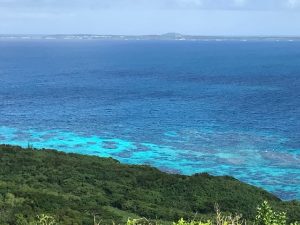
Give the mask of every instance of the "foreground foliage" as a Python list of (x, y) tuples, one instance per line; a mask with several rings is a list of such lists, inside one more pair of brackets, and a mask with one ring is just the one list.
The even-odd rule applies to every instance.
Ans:
[[(113, 159), (71, 154), (49, 150), (41, 151), (10, 146), (0, 145), (0, 225), (14, 225), (23, 221), (36, 221), (36, 216), (44, 213), (48, 215), (55, 215), (56, 222), (62, 225), (88, 225), (93, 224), (93, 216), (96, 215), (102, 219), (100, 224), (111, 224), (112, 220), (117, 224), (126, 223), (128, 217), (133, 219), (143, 217), (163, 223), (169, 224), (182, 218), (193, 218), (197, 221), (201, 220), (206, 221), (214, 216), (214, 205), (217, 201), (225, 214), (234, 213), (242, 214), (249, 221), (254, 221), (256, 213), (255, 207), (266, 199), (276, 211), (285, 211), (289, 222), (300, 220), (300, 203), (296, 201), (284, 202), (273, 195), (261, 189), (243, 183), (231, 177), (216, 177), (206, 174), (198, 174), (191, 176), (187, 176), (164, 173), (154, 168), (147, 166), (124, 165)], [(272, 217), (269, 221), (280, 221), (281, 217)]]
[[(220, 211), (218, 207), (216, 207), (216, 216), (211, 220), (207, 220), (206, 222), (193, 220), (189, 221), (185, 220), (182, 218), (177, 222), (173, 222), (172, 225), (248, 225), (247, 221), (242, 219), (242, 216), (238, 215), (232, 216), (234, 215), (223, 215)], [(255, 221), (254, 220), (253, 225), (288, 225), (286, 219), (286, 214), (283, 212), (276, 212), (269, 206), (268, 202), (264, 201), (261, 206), (257, 208), (257, 213)], [(28, 222), (18, 223), (18, 221), (16, 225), (58, 225), (54, 217), (42, 214), (41, 216), (38, 216), (36, 220), (32, 222)], [(128, 219), (125, 225), (162, 225), (158, 222), (152, 222), (143, 217), (138, 219)], [(94, 225), (100, 225), (101, 221), (96, 223), (96, 219), (94, 216)], [(296, 222), (289, 225), (300, 225), (300, 223)], [(116, 225), (113, 221), (111, 225)]]

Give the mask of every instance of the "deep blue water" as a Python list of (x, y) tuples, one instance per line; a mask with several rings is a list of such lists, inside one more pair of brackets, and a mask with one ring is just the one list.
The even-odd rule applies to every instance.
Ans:
[(68, 152), (114, 157), (125, 163), (142, 164), (149, 164), (170, 172), (189, 174), (200, 172), (207, 172), (218, 175), (231, 175), (241, 180), (264, 188), (284, 199), (300, 199), (300, 42), (272, 42), (206, 41), (200, 42), (160, 41), (0, 41), (0, 142), (25, 146), (29, 143), (36, 147), (56, 148)]

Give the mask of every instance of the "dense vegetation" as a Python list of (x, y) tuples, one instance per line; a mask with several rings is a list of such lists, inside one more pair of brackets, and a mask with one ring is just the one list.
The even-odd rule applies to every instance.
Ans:
[(168, 221), (176, 221), (181, 218), (191, 218), (207, 220), (214, 215), (214, 206), (217, 202), (224, 213), (236, 213), (243, 214), (244, 218), (254, 221), (256, 212), (256, 206), (266, 199), (276, 210), (287, 211), (288, 222), (300, 220), (300, 203), (296, 201), (284, 202), (264, 190), (243, 183), (231, 177), (215, 177), (204, 173), (190, 176), (167, 174), (148, 166), (123, 165), (114, 159), (63, 153), (51, 150), (40, 151), (4, 145), (0, 145), (0, 224), (15, 224), (32, 220), (38, 215), (44, 213), (55, 216), (59, 224), (93, 224), (94, 215), (102, 219), (102, 224), (111, 224), (112, 219), (117, 223), (125, 223), (128, 217), (134, 218), (143, 217), (160, 221), (164, 223)]

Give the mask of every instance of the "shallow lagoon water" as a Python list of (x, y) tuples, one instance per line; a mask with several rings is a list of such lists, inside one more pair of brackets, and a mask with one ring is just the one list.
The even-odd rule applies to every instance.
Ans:
[(265, 188), (283, 199), (300, 199), (300, 42), (229, 42), (127, 41), (0, 41), (0, 142), (25, 146), (29, 143), (38, 148), (52, 148), (70, 152), (116, 158), (122, 162), (134, 164), (148, 164), (172, 173), (192, 174), (198, 172), (207, 172), (217, 175), (230, 175), (248, 183)]

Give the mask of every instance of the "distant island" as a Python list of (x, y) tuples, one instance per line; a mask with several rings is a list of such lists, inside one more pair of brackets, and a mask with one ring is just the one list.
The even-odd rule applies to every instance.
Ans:
[(213, 41), (211, 40), (218, 41), (300, 41), (300, 37), (296, 36), (212, 36), (190, 35), (186, 35), (178, 33), (167, 33), (160, 35), (109, 35), (87, 34), (59, 34), (47, 35), (39, 34), (41, 35), (33, 34), (35, 35), (27, 34), (4, 34), (0, 35), (0, 39), (9, 40), (19, 39), (26, 40), (87, 40), (167, 40), (190, 41)]

